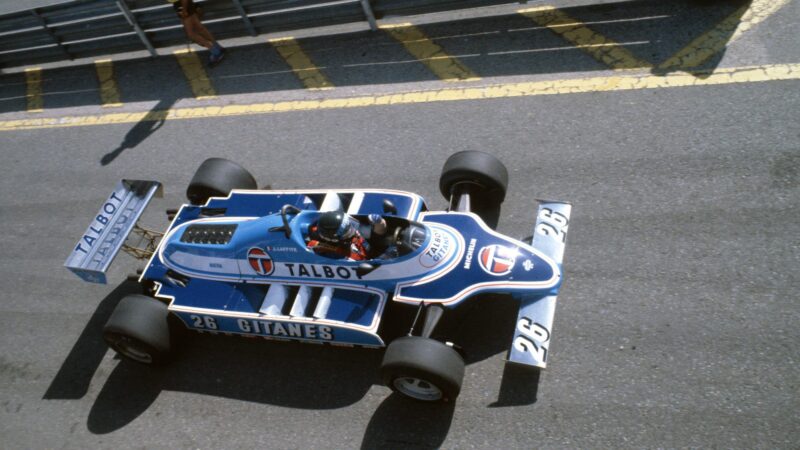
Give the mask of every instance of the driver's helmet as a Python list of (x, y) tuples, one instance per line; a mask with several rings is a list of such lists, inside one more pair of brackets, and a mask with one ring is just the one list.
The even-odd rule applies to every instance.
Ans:
[(323, 240), (334, 242), (342, 242), (350, 239), (356, 234), (359, 222), (345, 213), (340, 211), (330, 211), (321, 214), (318, 225), (318, 233)]

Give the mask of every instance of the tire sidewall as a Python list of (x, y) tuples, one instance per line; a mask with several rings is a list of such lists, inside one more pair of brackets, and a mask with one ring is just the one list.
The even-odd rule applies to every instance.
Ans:
[(383, 376), (382, 374), (384, 384), (389, 387), (394, 391), (414, 400), (426, 402), (428, 400), (412, 397), (401, 391), (395, 385), (395, 380), (400, 378), (411, 377), (423, 380), (437, 387), (442, 392), (442, 397), (434, 400), (430, 400), (431, 402), (440, 401), (448, 401), (457, 397), (461, 387), (445, 379), (439, 375), (426, 370), (398, 365), (387, 365), (382, 368)]
[(442, 398), (430, 401), (447, 401), (455, 399), (459, 395), (464, 374), (464, 361), (460, 354), (452, 348), (438, 341), (427, 338), (412, 336), (405, 336), (397, 339), (390, 343), (386, 350), (381, 368), (381, 377), (383, 382), (394, 391), (419, 401), (427, 401), (419, 398), (412, 397), (398, 390), (394, 384), (396, 379), (406, 377), (411, 377), (423, 380), (437, 387), (442, 393)]
[(149, 363), (131, 358), (119, 349), (115, 336), (122, 336), (136, 343), (136, 346), (146, 351), (151, 357), (150, 364), (157, 365), (166, 363), (170, 359), (172, 352), (172, 346), (171, 329), (169, 321), (169, 313), (166, 305), (160, 301), (143, 295), (128, 295), (121, 300), (112, 313), (103, 329), (103, 338), (110, 347), (127, 359), (144, 364)]
[[(133, 336), (128, 335), (125, 330), (119, 330), (109, 327), (103, 332), (103, 337), (108, 346), (126, 359), (142, 364), (158, 365), (166, 362), (168, 353), (158, 349), (140, 340)], [(150, 356), (151, 360), (150, 363), (133, 358), (124, 352), (126, 351), (117, 345), (118, 340), (117, 336), (123, 337), (136, 343), (136, 345)]]

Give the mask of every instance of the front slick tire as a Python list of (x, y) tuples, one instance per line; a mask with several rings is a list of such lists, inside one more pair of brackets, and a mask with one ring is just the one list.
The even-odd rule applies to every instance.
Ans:
[(103, 330), (103, 338), (110, 347), (125, 358), (140, 363), (148, 365), (160, 365), (169, 361), (171, 354), (171, 341), (167, 305), (153, 298), (142, 295), (128, 295), (121, 300), (110, 317)]
[(438, 341), (432, 339), (414, 336), (407, 336), (396, 339), (390, 343), (386, 350), (381, 367), (381, 376), (384, 383), (394, 391), (413, 399), (427, 402), (450, 401), (455, 400), (461, 389), (465, 365), (462, 357), (456, 350)]
[(460, 151), (450, 156), (444, 164), (440, 178), (440, 191), (446, 200), (450, 200), (455, 186), (462, 183), (466, 183), (475, 186), (472, 194), (479, 194), (486, 203), (499, 205), (505, 200), (508, 183), (508, 170), (501, 161), (491, 154), (479, 151)]

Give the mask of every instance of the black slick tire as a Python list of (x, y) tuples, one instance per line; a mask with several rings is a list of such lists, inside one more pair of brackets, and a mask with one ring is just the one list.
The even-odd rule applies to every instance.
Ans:
[(476, 185), (478, 188), (476, 193), (480, 193), (484, 200), (498, 204), (504, 202), (508, 183), (508, 171), (501, 161), (492, 155), (478, 151), (461, 151), (450, 156), (444, 164), (440, 178), (440, 190), (445, 199), (449, 201), (454, 187), (460, 183), (470, 183)]
[(153, 365), (160, 365), (169, 361), (171, 354), (171, 339), (167, 305), (151, 297), (136, 294), (124, 297), (118, 304), (103, 329), (103, 338), (109, 346), (125, 358), (144, 364)]
[(195, 173), (187, 189), (187, 199), (194, 205), (204, 205), (209, 198), (218, 196), (225, 197), (234, 189), (257, 189), (256, 180), (247, 170), (235, 162), (221, 158), (208, 158), (201, 164)]
[(431, 402), (455, 400), (461, 389), (465, 367), (464, 360), (457, 351), (443, 343), (432, 339), (414, 336), (406, 336), (393, 340), (386, 349), (380, 371), (383, 382), (394, 391), (416, 400)]

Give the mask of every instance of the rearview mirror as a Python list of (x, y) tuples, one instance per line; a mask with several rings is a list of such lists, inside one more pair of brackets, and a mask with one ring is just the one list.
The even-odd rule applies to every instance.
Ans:
[(397, 215), (397, 209), (395, 205), (389, 200), (384, 198), (383, 203), (383, 211), (386, 215), (387, 214)]

